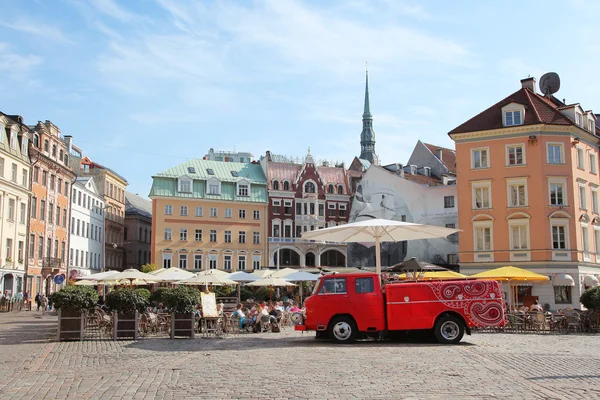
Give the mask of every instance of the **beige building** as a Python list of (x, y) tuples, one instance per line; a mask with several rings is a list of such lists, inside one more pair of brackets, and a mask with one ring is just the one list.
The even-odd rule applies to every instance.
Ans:
[(165, 268), (176, 267), (193, 270), (218, 269), (232, 271), (258, 269), (267, 262), (267, 195), (266, 180), (260, 164), (210, 161), (195, 159), (153, 176), (153, 185), (149, 196), (152, 200), (152, 241), (151, 262)]
[(30, 129), (22, 123), (21, 116), (10, 116), (0, 113), (0, 267), (0, 287), (1, 293), (7, 293), (9, 297), (28, 290), (25, 285), (26, 265), (28, 211), (29, 207), (30, 187), (29, 179), (30, 175), (30, 167), (28, 153), (28, 144), (30, 137)]

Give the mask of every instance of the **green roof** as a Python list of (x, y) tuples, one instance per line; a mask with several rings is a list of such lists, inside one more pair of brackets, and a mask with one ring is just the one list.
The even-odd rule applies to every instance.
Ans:
[[(157, 174), (153, 178), (153, 184), (149, 197), (156, 196), (222, 200), (246, 202), (267, 202), (267, 182), (260, 164), (213, 161), (198, 159), (194, 159)], [(206, 181), (212, 178), (217, 178), (221, 183), (221, 191), (219, 195), (211, 195), (206, 193)], [(193, 179), (192, 189), (191, 193), (179, 192), (177, 186), (179, 177), (188, 177)], [(248, 181), (250, 185), (250, 191), (248, 196), (237, 196), (236, 185), (240, 181)]]

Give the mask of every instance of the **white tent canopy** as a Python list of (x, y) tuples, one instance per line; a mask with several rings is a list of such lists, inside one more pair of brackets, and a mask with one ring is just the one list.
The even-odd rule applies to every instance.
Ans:
[(298, 271), (294, 273), (283, 277), (284, 280), (292, 282), (299, 282), (314, 281), (318, 280), (319, 276), (319, 275), (306, 272), (302, 271)]
[(123, 271), (106, 277), (96, 280), (100, 282), (112, 281), (116, 281), (122, 283), (129, 283), (130, 285), (160, 282), (164, 280), (158, 276), (154, 276), (140, 271), (132, 268), (133, 269), (127, 269)]
[(121, 273), (118, 271), (109, 270), (111, 271), (107, 271), (84, 276), (83, 277), (79, 277), (76, 279), (80, 281), (83, 280), (90, 280), (97, 281), (102, 279), (106, 277), (115, 276), (115, 275)]

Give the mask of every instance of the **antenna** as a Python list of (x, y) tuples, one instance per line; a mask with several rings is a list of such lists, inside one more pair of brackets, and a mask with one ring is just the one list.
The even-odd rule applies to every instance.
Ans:
[(540, 79), (540, 84), (539, 82), (540, 89), (545, 96), (551, 95), (557, 92), (560, 88), (560, 79), (557, 73), (550, 72), (543, 75)]

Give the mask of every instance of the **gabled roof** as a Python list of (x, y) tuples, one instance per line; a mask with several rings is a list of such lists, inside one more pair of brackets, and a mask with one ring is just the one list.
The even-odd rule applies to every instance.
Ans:
[[(237, 182), (242, 180), (246, 180), (254, 184), (266, 184), (266, 180), (260, 164), (256, 163), (239, 163), (193, 159), (154, 175), (154, 177), (161, 177), (176, 178), (184, 176), (188, 176), (196, 180), (207, 180), (211, 178), (216, 178), (223, 182)], [(190, 172), (189, 168), (193, 168), (194, 173)], [(209, 174), (208, 170), (212, 170), (213, 174)], [(233, 176), (232, 172), (235, 172), (237, 176)]]
[(445, 167), (447, 168), (449, 173), (456, 174), (456, 154), (454, 150), (447, 148), (426, 143), (423, 142), (424, 146), (426, 146), (433, 154), (433, 155), (437, 157), (437, 152), (440, 148), (442, 151), (442, 160), (440, 160)]
[(346, 186), (345, 172), (345, 168), (335, 167), (330, 167), (320, 166), (316, 168), (320, 175), (324, 185), (331, 183), (335, 184), (336, 186), (341, 184), (346, 189), (344, 193), (348, 193)]
[(470, 132), (504, 128), (503, 121), (502, 108), (511, 103), (517, 103), (525, 106), (525, 117), (523, 125), (534, 125), (539, 124), (562, 125), (567, 126), (576, 124), (572, 120), (560, 113), (558, 108), (565, 105), (553, 100), (552, 96), (547, 98), (531, 91), (530, 89), (522, 88), (460, 125), (456, 128), (449, 132), (449, 135)]
[(125, 197), (126, 201), (125, 208), (125, 215), (138, 215), (143, 216), (148, 218), (152, 218), (152, 205), (151, 201), (140, 196), (126, 191)]
[(290, 185), (294, 183), (298, 174), (303, 165), (291, 163), (269, 162), (268, 167), (268, 188), (273, 190), (273, 181), (277, 179), (280, 183), (280, 189), (282, 189), (281, 181), (289, 181)]

